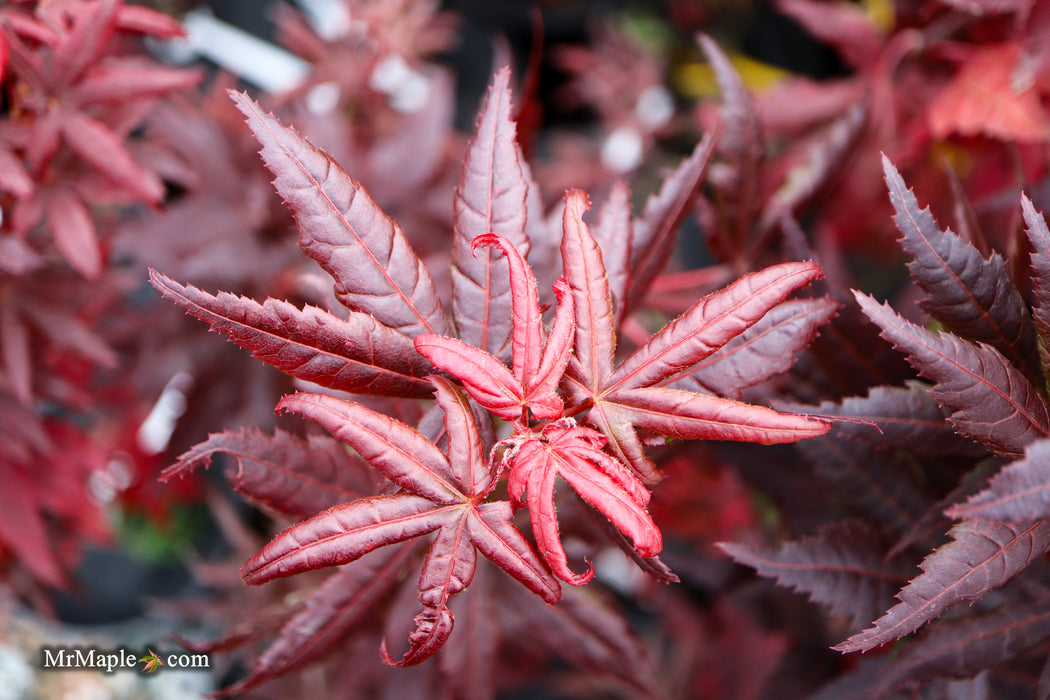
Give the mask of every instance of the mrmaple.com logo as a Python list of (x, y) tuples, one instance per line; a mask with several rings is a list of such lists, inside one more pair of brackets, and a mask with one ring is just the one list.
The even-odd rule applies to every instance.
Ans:
[(42, 647), (41, 667), (45, 670), (71, 670), (96, 669), (105, 673), (112, 673), (118, 670), (130, 670), (137, 669), (147, 673), (151, 673), (164, 666), (176, 669), (198, 669), (202, 670), (210, 668), (210, 658), (207, 654), (173, 653), (162, 656), (150, 649), (143, 653), (135, 653), (127, 649), (105, 650), (83, 647)]

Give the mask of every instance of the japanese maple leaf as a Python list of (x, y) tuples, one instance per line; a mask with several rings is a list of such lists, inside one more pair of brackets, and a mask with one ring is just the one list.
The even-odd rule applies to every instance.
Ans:
[[(587, 412), (585, 419), (607, 437), (611, 454), (645, 478), (655, 480), (658, 476), (652, 463), (645, 455), (636, 427), (675, 438), (736, 440), (769, 444), (790, 442), (826, 434), (829, 423), (795, 415), (782, 414), (768, 408), (678, 388), (677, 381), (689, 377), (723, 349), (726, 355), (740, 350), (729, 345), (785, 300), (789, 294), (823, 275), (814, 262), (780, 264), (744, 276), (727, 287), (702, 299), (667, 325), (621, 363), (614, 367), (616, 340), (615, 318), (602, 251), (581, 217), (588, 207), (587, 195), (577, 190), (567, 193), (561, 248), (566, 279), (574, 297), (577, 322), (573, 355), (567, 369), (563, 385), (569, 397), (567, 413)], [(756, 357), (739, 370), (746, 374), (760, 375), (765, 371)]]
[(558, 384), (568, 362), (574, 331), (574, 305), (563, 278), (553, 285), (558, 302), (554, 323), (546, 344), (542, 344), (542, 321), (535, 279), (530, 268), (520, 253), (504, 238), (495, 234), (483, 234), (473, 239), (472, 250), (484, 245), (496, 245), (502, 250), (509, 264), (512, 298), (512, 370), (485, 351), (453, 338), (428, 334), (419, 336), (414, 340), (416, 349), (438, 368), (448, 371), (459, 378), (470, 395), (487, 410), (506, 420), (519, 421), (527, 416), (526, 409), (538, 419), (553, 419), (561, 416), (564, 407), (557, 391)]
[(420, 433), (401, 422), (357, 404), (326, 395), (299, 393), (283, 398), (278, 408), (298, 413), (317, 422), (352, 447), (376, 469), (402, 489), (398, 493), (358, 499), (329, 509), (284, 531), (244, 564), (242, 578), (253, 585), (317, 568), (347, 564), (376, 549), (437, 532), (423, 565), (419, 581), (419, 598), (424, 608), (416, 617), (416, 630), (410, 635), (410, 648), (396, 663), (383, 645), (382, 654), (387, 663), (404, 666), (419, 663), (440, 649), (452, 631), (454, 619), (448, 605), (449, 597), (465, 589), (472, 581), (478, 551), (550, 604), (560, 598), (560, 585), (511, 520), (514, 511), (509, 501), (484, 502), (497, 483), (498, 473), (488, 465), (477, 424), (466, 397), (447, 379), (433, 376), (437, 402), (444, 411), (448, 445), (446, 455)]

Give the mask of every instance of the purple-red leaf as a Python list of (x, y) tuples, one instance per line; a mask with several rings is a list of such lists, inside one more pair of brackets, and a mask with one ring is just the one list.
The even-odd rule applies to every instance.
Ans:
[(978, 518), (1008, 521), (1033, 520), (1050, 516), (1050, 440), (1043, 439), (1034, 442), (1026, 447), (1024, 457), (1006, 466), (989, 483), (987, 488), (971, 497), (963, 504), (957, 504), (946, 511), (948, 517), (962, 519)]
[(483, 555), (548, 603), (553, 604), (561, 597), (560, 585), (544, 561), (540, 558), (521, 532), (512, 524), (513, 512), (510, 502), (505, 501), (480, 504), (468, 521), (472, 542)]
[(685, 376), (694, 370), (697, 364), (759, 321), (766, 313), (786, 299), (789, 294), (821, 276), (821, 270), (814, 262), (780, 264), (744, 276), (725, 288), (705, 297), (655, 335), (642, 347), (624, 361), (610, 379), (608, 390), (632, 389), (651, 386)]
[(930, 297), (921, 303), (921, 307), (943, 323), (947, 329), (965, 338), (993, 345), (1029, 378), (1040, 377), (1035, 330), (1025, 305), (1013, 282), (1005, 260), (996, 253), (985, 259), (975, 247), (950, 230), (941, 231), (928, 208), (921, 210), (914, 195), (887, 157), (883, 155), (883, 167), (891, 201), (896, 211), (895, 221), (902, 234), (901, 247), (914, 259), (908, 266), (914, 279)]
[(536, 375), (540, 365), (542, 337), (542, 318), (540, 312), (536, 282), (530, 267), (522, 255), (511, 242), (495, 234), (484, 234), (475, 238), (472, 243), (473, 252), (482, 246), (496, 246), (502, 251), (509, 265), (509, 276), (512, 301), (512, 365), (513, 375), (520, 385), (525, 386), (528, 380)]
[(567, 424), (560, 421), (544, 427), (541, 438), (531, 437), (523, 440), (512, 457), (508, 491), (515, 503), (527, 502), (534, 534), (542, 554), (559, 578), (574, 585), (586, 584), (593, 574), (593, 568), (583, 574), (574, 574), (567, 567), (565, 554), (560, 541), (553, 497), (555, 477), (560, 476), (588, 503), (601, 512), (620, 530), (630, 537), (635, 548), (643, 558), (656, 556), (662, 548), (662, 536), (645, 509), (650, 494), (626, 467), (600, 449), (605, 444), (605, 437), (590, 429)]
[(72, 267), (87, 279), (96, 279), (101, 275), (103, 264), (102, 254), (92, 217), (84, 202), (64, 188), (52, 188), (47, 197), (47, 218), (56, 246)]
[(824, 402), (814, 407), (791, 406), (799, 412), (807, 411), (821, 416), (839, 416), (851, 419), (837, 424), (838, 435), (896, 449), (903, 449), (917, 455), (933, 457), (952, 455), (973, 457), (983, 454), (983, 449), (977, 444), (956, 432), (948, 421), (948, 415), (931, 396), (926, 384), (911, 381), (906, 387), (876, 387), (871, 389), (866, 397), (849, 397), (837, 402)]
[(189, 285), (182, 285), (161, 274), (150, 270), (150, 281), (162, 294), (184, 308), (191, 315), (210, 324), (212, 330), (226, 335), (232, 342), (252, 352), (253, 356), (292, 376), (330, 388), (364, 394), (423, 398), (432, 394), (432, 385), (425, 379), (431, 369), (428, 363), (416, 353), (409, 338), (383, 325), (367, 314), (350, 311), (346, 321), (311, 305), (300, 309), (286, 302), (270, 298), (261, 304), (251, 299), (223, 292), (214, 296)]
[(777, 583), (808, 595), (810, 600), (830, 607), (835, 613), (852, 618), (855, 627), (866, 624), (886, 606), (894, 590), (907, 579), (885, 564), (885, 547), (880, 546), (880, 539), (874, 531), (849, 521), (827, 525), (814, 535), (783, 544), (779, 550), (760, 550), (737, 544), (719, 543), (718, 547), (739, 563), (753, 568), (762, 576), (776, 579)]
[(642, 302), (654, 278), (663, 271), (675, 246), (678, 229), (692, 211), (700, 190), (700, 185), (714, 146), (714, 138), (708, 133), (693, 151), (663, 183), (659, 191), (648, 199), (640, 219), (633, 224), (633, 237), (629, 247), (630, 283), (626, 292), (627, 298), (619, 300), (629, 308), (633, 308)]
[(384, 640), (380, 654), (388, 665), (407, 666), (418, 664), (428, 658), (442, 647), (452, 631), (454, 622), (452, 613), (447, 606), (449, 596), (460, 592), (470, 585), (476, 566), (476, 550), (467, 532), (467, 516), (464, 512), (464, 517), (441, 528), (431, 547), (423, 564), (419, 582), (419, 598), (424, 610), (416, 616), (416, 630), (410, 634), (410, 647), (401, 660), (396, 662), (389, 654)]
[[(619, 327), (625, 314), (632, 240), (634, 236), (630, 188), (621, 180), (617, 180), (613, 185), (606, 200), (600, 209), (598, 223), (593, 232), (593, 236), (600, 248), (610, 297), (615, 312), (615, 326)], [(569, 277), (568, 268), (564, 274)]]
[(492, 232), (504, 237), (525, 256), (529, 250), (529, 241), (525, 233), (527, 184), (520, 163), (509, 88), (510, 70), (504, 69), (496, 74), (478, 121), (475, 137), (465, 155), (461, 179), (454, 201), (454, 236), (452, 252), (453, 314), (460, 340), (486, 351), (504, 362), (510, 360), (512, 323), (511, 314), (511, 288), (508, 276), (508, 263), (490, 250), (476, 256), (471, 244), (477, 236)]
[(453, 484), (451, 470), (447, 460), (436, 446), (415, 430), (394, 419), (358, 404), (326, 395), (300, 392), (283, 398), (278, 405), (278, 410), (292, 411), (320, 424), (336, 437), (353, 447), (362, 457), (387, 478), (403, 488), (437, 503), (450, 504), (462, 502), (464, 496)]
[(434, 385), (437, 403), (444, 413), (444, 422), (448, 439), (448, 458), (454, 483), (462, 493), (477, 496), (487, 495), (495, 485), (496, 471), (490, 467), (474, 413), (467, 399), (447, 379), (433, 374), (430, 378)]
[(925, 377), (936, 382), (930, 393), (939, 403), (952, 411), (950, 420), (963, 433), (982, 443), (998, 455), (1012, 458), (1021, 456), (1026, 445), (1037, 439), (1050, 436), (1050, 410), (1043, 399), (1019, 371), (993, 347), (970, 342), (948, 333), (934, 332), (906, 321), (885, 304), (879, 304), (868, 296), (854, 292), (863, 311), (882, 331), (881, 336), (907, 355), (909, 362)]
[(300, 247), (334, 278), (337, 298), (349, 308), (371, 314), (381, 323), (412, 337), (423, 333), (448, 334), (451, 329), (428, 271), (412, 249), (398, 224), (385, 215), (361, 185), (344, 171), (330, 156), (315, 148), (295, 131), (282, 125), (244, 94), (231, 93), (231, 97), (247, 118), (247, 122), (262, 146), (261, 156), (275, 176), (274, 185), (294, 214), (300, 231)]
[(819, 327), (831, 319), (838, 311), (840, 304), (830, 297), (816, 299), (788, 300), (775, 307), (754, 325), (699, 363), (688, 379), (697, 383), (704, 389), (721, 396), (737, 398), (742, 390), (789, 370), (797, 358), (797, 353), (806, 348), (817, 334)]
[(949, 533), (954, 541), (944, 545), (926, 558), (921, 565), (924, 573), (914, 579), (897, 594), (900, 602), (874, 623), (873, 627), (855, 635), (834, 648), (843, 652), (866, 651), (907, 634), (940, 615), (947, 607), (964, 599), (974, 603), (992, 590), (1002, 585), (1050, 549), (1050, 523), (1045, 521), (1023, 524), (1010, 524), (977, 520), (960, 522)]
[(299, 518), (307, 518), (321, 511), (354, 499), (374, 495), (377, 487), (377, 475), (363, 461), (347, 452), (343, 443), (326, 436), (311, 436), (305, 439), (278, 430), (271, 436), (250, 428), (211, 435), (180, 456), (176, 463), (166, 469), (162, 477), (165, 481), (209, 464), (214, 454), (220, 451), (237, 459), (237, 468), (227, 470), (227, 478), (238, 493), (281, 512)]
[(899, 655), (880, 672), (877, 683), (871, 690), (872, 697), (882, 697), (894, 690), (910, 684), (922, 684), (937, 678), (971, 678), (981, 671), (1011, 660), (1050, 637), (1050, 609), (1044, 601), (1039, 603), (1009, 604), (977, 616), (945, 621), (931, 628), (928, 634), (901, 648)]

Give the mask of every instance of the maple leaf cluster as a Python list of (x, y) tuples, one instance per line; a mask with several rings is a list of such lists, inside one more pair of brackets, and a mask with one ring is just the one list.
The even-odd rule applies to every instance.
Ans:
[[(662, 535), (646, 509), (658, 470), (646, 455), (640, 430), (647, 436), (784, 443), (825, 434), (829, 423), (717, 396), (687, 382), (704, 365), (741, 352), (731, 345), (789, 297), (822, 274), (814, 263), (784, 263), (747, 276), (698, 302), (617, 363), (617, 319), (666, 263), (684, 203), (693, 200), (713, 142), (703, 141), (634, 221), (624, 198), (612, 198), (600, 215), (602, 246), (583, 219), (589, 199), (578, 189), (566, 193), (560, 234), (561, 276), (552, 284), (557, 303), (549, 331), (545, 331), (537, 284), (526, 253), (549, 248), (554, 227), (529, 226), (531, 183), (515, 138), (507, 70), (495, 78), (467, 153), (454, 202), (451, 315), (401, 229), (335, 161), (241, 93), (230, 93), (262, 146), (261, 156), (275, 176), (274, 186), (296, 217), (300, 248), (332, 277), (340, 311), (205, 292), (153, 271), (150, 278), (162, 294), (268, 364), (337, 393), (298, 392), (281, 399), (279, 409), (305, 416), (349, 446), (388, 481), (377, 494), (335, 505), (286, 529), (246, 562), (241, 576), (254, 585), (314, 569), (351, 564), (381, 547), (406, 548), (414, 539), (434, 532), (418, 581), (419, 612), (400, 665), (418, 664), (443, 646), (453, 630), (450, 599), (468, 589), (476, 571), (477, 551), (549, 604), (561, 598), (561, 582), (580, 586), (592, 578), (593, 566), (578, 574), (569, 567), (556, 484), (562, 480), (611, 527), (615, 540), (645, 568), (667, 582), (676, 578), (659, 559)], [(299, 663), (301, 647), (318, 641), (300, 633), (303, 621), (293, 618), (238, 690), (251, 687)], [(415, 428), (344, 396), (341, 392), (415, 399), (436, 395), (444, 424), (429, 411)], [(185, 454), (169, 474), (186, 472), (248, 437), (228, 432)], [(236, 486), (251, 497), (273, 502), (275, 486), (241, 480)], [(252, 438), (253, 461), (277, 461), (265, 454), (282, 437)], [(514, 512), (527, 507), (535, 548), (514, 523)], [(357, 619), (341, 608), (338, 625), (345, 632)], [(333, 612), (328, 604), (314, 612), (314, 625)], [(315, 595), (335, 595), (334, 583)], [(279, 459), (304, 464), (284, 451)], [(506, 496), (496, 488), (506, 478)]]

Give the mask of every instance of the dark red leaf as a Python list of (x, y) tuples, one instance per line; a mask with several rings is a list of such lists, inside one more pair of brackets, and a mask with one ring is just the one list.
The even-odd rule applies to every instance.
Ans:
[(1046, 521), (1014, 525), (989, 521), (965, 521), (953, 527), (950, 533), (953, 541), (941, 547), (923, 561), (922, 566), (924, 573), (914, 579), (896, 595), (902, 601), (875, 622), (873, 627), (855, 635), (833, 648), (843, 652), (866, 651), (907, 634), (940, 615), (947, 607), (965, 599), (974, 602), (1005, 583), (1050, 549), (1050, 524)]
[(239, 346), (252, 351), (253, 356), (292, 376), (327, 387), (357, 393), (387, 396), (426, 397), (432, 393), (432, 385), (425, 378), (431, 370), (429, 363), (417, 354), (409, 338), (379, 323), (371, 315), (350, 311), (346, 321), (311, 305), (301, 309), (279, 300), (267, 299), (262, 305), (252, 299), (223, 292), (214, 296), (189, 285), (182, 285), (151, 269), (150, 281), (165, 297), (172, 300), (196, 318), (208, 322), (214, 331), (222, 333)]
[(879, 675), (878, 683), (872, 689), (873, 696), (882, 696), (896, 689), (909, 685), (920, 685), (936, 678), (971, 678), (983, 670), (995, 667), (1016, 657), (1045, 640), (1050, 634), (1050, 610), (1044, 601), (1037, 604), (1008, 604), (989, 612), (957, 620), (947, 620), (930, 629), (928, 634), (904, 646), (894, 660), (886, 666)]
[(460, 504), (465, 497), (453, 484), (451, 469), (446, 458), (436, 446), (416, 431), (401, 422), (361, 405), (326, 395), (301, 392), (284, 397), (278, 405), (278, 410), (292, 411), (320, 424), (336, 437), (350, 445), (371, 465), (390, 480), (408, 491), (440, 504)]
[(714, 147), (714, 139), (709, 133), (694, 149), (691, 155), (687, 158), (664, 180), (659, 191), (648, 199), (640, 219), (633, 224), (633, 235), (628, 251), (629, 256), (630, 283), (621, 302), (628, 310), (635, 308), (642, 302), (652, 282), (664, 269), (675, 246), (678, 230), (691, 212), (699, 194), (703, 176)]
[(797, 358), (797, 353), (809, 346), (821, 326), (830, 320), (838, 311), (840, 304), (830, 297), (816, 299), (788, 300), (775, 307), (754, 325), (699, 363), (687, 379), (705, 390), (721, 396), (738, 398), (742, 390), (789, 370)]
[(382, 546), (399, 543), (434, 531), (461, 517), (462, 507), (457, 505), (440, 505), (425, 497), (402, 493), (356, 500), (325, 511), (282, 532), (248, 560), (241, 569), (242, 578), (250, 585), (260, 585), (274, 579), (326, 567), (347, 564)]
[(121, 136), (102, 123), (76, 110), (69, 110), (62, 115), (60, 127), (63, 138), (77, 155), (132, 195), (150, 204), (158, 204), (164, 197), (164, 186), (158, 177), (135, 162), (128, 151)]
[(1050, 435), (1050, 411), (1043, 399), (1016, 368), (991, 346), (969, 342), (951, 334), (930, 331), (904, 320), (887, 305), (880, 305), (868, 296), (854, 292), (863, 311), (882, 331), (882, 336), (907, 355), (909, 361), (923, 376), (936, 382), (930, 393), (939, 403), (952, 411), (950, 420), (963, 433), (982, 443), (995, 453), (1005, 457), (1020, 457), (1027, 443)]
[(250, 428), (238, 431), (213, 434), (180, 456), (176, 462), (165, 470), (162, 479), (168, 480), (209, 464), (214, 454), (220, 452), (233, 456), (237, 461), (236, 469), (227, 469), (227, 478), (237, 492), (278, 511), (301, 519), (353, 499), (375, 495), (378, 485), (375, 473), (362, 461), (349, 453), (341, 442), (320, 435), (304, 439), (278, 430), (272, 436)]
[(652, 386), (688, 375), (695, 369), (697, 364), (759, 321), (766, 313), (786, 299), (789, 294), (821, 276), (820, 268), (814, 263), (782, 263), (742, 277), (724, 289), (705, 297), (655, 335), (642, 347), (625, 360), (614, 372), (606, 389), (616, 391)]
[(589, 205), (586, 194), (579, 190), (567, 192), (563, 220), (563, 234), (561, 246), (564, 274), (573, 296), (575, 309), (575, 353), (571, 361), (571, 374), (593, 394), (598, 394), (606, 386), (612, 373), (616, 338), (616, 329), (612, 298), (602, 251), (581, 217)]
[(902, 177), (887, 157), (883, 155), (883, 169), (896, 214), (894, 220), (902, 234), (901, 247), (914, 259), (908, 266), (918, 284), (930, 296), (920, 304), (928, 312), (943, 323), (947, 329), (967, 339), (987, 343), (995, 347), (1029, 378), (1041, 377), (1036, 344), (1036, 333), (1025, 305), (1014, 285), (1004, 259), (995, 252), (986, 260), (976, 248), (950, 230), (941, 231), (928, 208), (920, 209), (913, 193), (906, 186)]
[(1033, 300), (1032, 313), (1035, 325), (1042, 342), (1040, 346), (1040, 353), (1043, 359), (1044, 366), (1050, 367), (1050, 353), (1047, 348), (1050, 343), (1050, 231), (1042, 214), (1036, 210), (1030, 199), (1022, 194), (1021, 202), (1023, 214), (1027, 227), (1027, 235), (1032, 249), (1031, 256), (1031, 279)]
[(454, 523), (449, 523), (442, 527), (433, 543), (423, 564), (419, 582), (419, 599), (423, 606), (423, 611), (415, 617), (417, 628), (410, 636), (410, 647), (400, 662), (395, 660), (388, 654), (385, 639), (381, 648), (381, 655), (387, 664), (399, 666), (415, 665), (427, 659), (443, 646), (453, 629), (454, 618), (447, 606), (449, 596), (460, 592), (470, 585), (476, 566), (476, 550), (469, 536), (466, 511), (464, 517)]
[(242, 680), (224, 689), (221, 694), (225, 696), (247, 692), (278, 676), (318, 660), (368, 615), (380, 599), (397, 583), (414, 548), (406, 543), (370, 553), (354, 564), (334, 573), (315, 591), (307, 598), (304, 608), (283, 625), (277, 638), (255, 662), (248, 676)]
[(900, 567), (889, 567), (885, 561), (885, 548), (881, 546), (879, 535), (869, 528), (849, 520), (825, 526), (814, 535), (783, 544), (779, 550), (760, 550), (737, 544), (719, 543), (718, 547), (739, 563), (753, 568), (762, 576), (776, 579), (777, 583), (809, 596), (810, 600), (828, 606), (836, 613), (852, 618), (855, 628), (867, 623), (888, 605), (893, 592), (908, 578), (901, 575)]
[(71, 101), (80, 106), (108, 102), (117, 103), (128, 102), (134, 99), (163, 96), (173, 92), (187, 90), (198, 84), (202, 78), (201, 74), (195, 71), (158, 65), (146, 59), (131, 58), (110, 59), (93, 67), (77, 85), (71, 96)]
[(990, 482), (987, 488), (969, 498), (965, 503), (952, 506), (945, 512), (949, 517), (961, 519), (980, 518), (1015, 522), (1050, 517), (1050, 440), (1041, 439), (1026, 446), (1024, 457), (1006, 466)]
[(636, 426), (664, 435), (685, 439), (735, 440), (767, 444), (787, 443), (823, 435), (831, 428), (829, 422), (796, 415), (782, 414), (765, 407), (674, 389), (648, 388), (619, 390), (608, 395), (607, 402), (612, 403)]
[(948, 421), (948, 415), (930, 395), (927, 385), (912, 381), (905, 387), (873, 387), (866, 397), (849, 397), (836, 402), (824, 402), (814, 407), (790, 406), (791, 410), (829, 416), (841, 416), (852, 420), (838, 423), (836, 430), (838, 435), (896, 449), (902, 449), (918, 455), (933, 457), (949, 455), (975, 457), (984, 453), (980, 446), (956, 432)]

